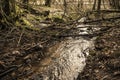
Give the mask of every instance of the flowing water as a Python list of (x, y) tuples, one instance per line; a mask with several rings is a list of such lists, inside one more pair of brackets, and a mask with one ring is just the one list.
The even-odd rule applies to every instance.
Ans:
[(86, 64), (86, 62), (85, 64), (86, 58), (89, 54), (89, 49), (93, 47), (93, 41), (89, 41), (82, 38), (78, 38), (80, 39), (73, 39), (62, 42), (60, 46), (58, 48), (55, 53), (58, 54), (60, 54), (59, 58), (55, 59), (53, 64), (52, 64), (49, 66), (47, 71), (43, 73), (42, 74), (42, 80), (76, 80), (77, 77), (81, 71), (82, 71)]
[[(76, 80), (79, 74), (84, 68), (86, 64), (86, 60), (88, 55), (89, 55), (89, 49), (95, 48), (94, 47), (94, 40), (92, 39), (87, 39), (82, 37), (76, 38), (69, 37), (68, 39), (67, 37), (67, 40), (60, 42), (60, 44), (53, 47), (57, 47), (52, 49), (51, 50), (55, 49), (53, 50), (55, 51), (51, 53), (53, 54), (51, 57), (52, 61), (53, 62), (49, 64), (46, 68), (47, 69), (38, 75), (40, 75), (39, 77), (34, 79), (35, 80)], [(86, 32), (87, 29), (82, 29), (85, 30), (79, 33), (80, 34), (89, 34), (87, 30)], [(80, 28), (79, 31), (81, 30)], [(57, 57), (54, 56), (56, 55)], [(45, 63), (44, 61), (43, 64)], [(49, 59), (48, 61), (50, 61)]]

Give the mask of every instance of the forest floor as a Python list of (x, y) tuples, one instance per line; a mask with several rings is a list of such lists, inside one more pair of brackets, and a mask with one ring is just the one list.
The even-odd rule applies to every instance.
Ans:
[[(40, 30), (35, 30), (20, 28), (16, 27), (10, 28), (4, 30), (0, 30), (0, 74), (0, 80), (23, 80), (23, 78), (27, 77), (34, 73), (40, 65), (37, 65), (39, 61), (48, 55), (44, 53), (48, 51), (47, 49), (55, 44), (59, 43), (60, 41), (64, 40), (64, 38), (52, 36), (55, 35), (61, 35), (65, 34), (70, 32), (69, 31), (68, 27), (64, 27), (64, 24), (62, 28), (59, 24), (50, 24), (48, 28), (45, 23), (45, 25), (46, 27), (43, 26), (43, 24), (39, 24), (39, 19), (38, 17), (33, 19), (32, 19), (36, 26), (38, 27), (40, 26)], [(95, 50), (90, 51), (90, 55), (87, 60), (87, 64), (85, 68), (82, 73), (81, 72), (77, 80), (120, 80), (120, 26), (116, 26), (112, 27), (104, 33), (97, 38), (95, 42)], [(51, 63), (47, 62), (46, 61), (46, 65), (48, 65)]]
[(91, 52), (91, 56), (89, 57), (87, 61), (87, 65), (83, 71), (79, 76), (80, 76), (78, 80), (120, 80), (120, 27), (118, 26), (116, 26), (112, 28), (102, 35), (100, 36), (99, 37), (96, 41), (95, 44), (95, 51)]

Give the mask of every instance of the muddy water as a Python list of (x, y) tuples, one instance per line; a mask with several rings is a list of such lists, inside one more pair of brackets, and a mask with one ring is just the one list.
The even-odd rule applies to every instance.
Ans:
[[(38, 72), (34, 75), (30, 77), (32, 77), (32, 79), (37, 80), (76, 80), (80, 72), (82, 71), (86, 64), (86, 60), (88, 55), (89, 55), (89, 49), (93, 49), (94, 47), (94, 40), (92, 39), (88, 39), (80, 37), (78, 38), (74, 38), (70, 37), (68, 38), (64, 41), (60, 42), (60, 43), (55, 45), (49, 49), (48, 54), (51, 54), (49, 58), (47, 58), (42, 61), (41, 61), (40, 65), (45, 66), (45, 70), (39, 73), (39, 69), (41, 71), (41, 68), (37, 69)], [(85, 30), (79, 33), (80, 34), (89, 34), (87, 30), (86, 32), (87, 29), (83, 29)]]
[(89, 54), (89, 48), (92, 48), (93, 46), (93, 41), (89, 41), (82, 38), (78, 39), (73, 39), (62, 42), (61, 44), (56, 51), (55, 54), (59, 54), (59, 58), (52, 60), (54, 61), (53, 64), (52, 64), (49, 66), (47, 71), (42, 73), (42, 79), (45, 80), (75, 80), (80, 72), (82, 71), (86, 64), (86, 62), (85, 64), (86, 58)]

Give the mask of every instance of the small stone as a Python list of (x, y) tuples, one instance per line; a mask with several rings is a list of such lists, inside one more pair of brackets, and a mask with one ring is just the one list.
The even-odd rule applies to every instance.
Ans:
[(20, 52), (18, 51), (13, 51), (12, 54), (15, 55), (20, 55)]

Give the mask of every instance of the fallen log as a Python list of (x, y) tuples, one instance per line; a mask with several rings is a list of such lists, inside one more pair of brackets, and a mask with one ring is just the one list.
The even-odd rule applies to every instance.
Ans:
[(108, 13), (120, 13), (120, 10), (101, 10), (97, 11), (99, 10), (93, 10), (95, 11), (90, 11), (94, 13), (95, 12)]
[(72, 34), (60, 35), (50, 35), (53, 37), (60, 37), (58, 38), (67, 37), (85, 37), (92, 38), (98, 36), (99, 36), (104, 33), (108, 30), (112, 28), (113, 27), (107, 27), (100, 30), (101, 31), (94, 32), (91, 34)]
[(94, 20), (92, 20), (84, 22), (82, 23), (86, 23), (84, 24), (89, 23), (99, 22), (106, 21), (115, 20), (120, 19), (120, 16), (117, 17), (113, 17), (109, 18), (104, 19), (106, 18)]

